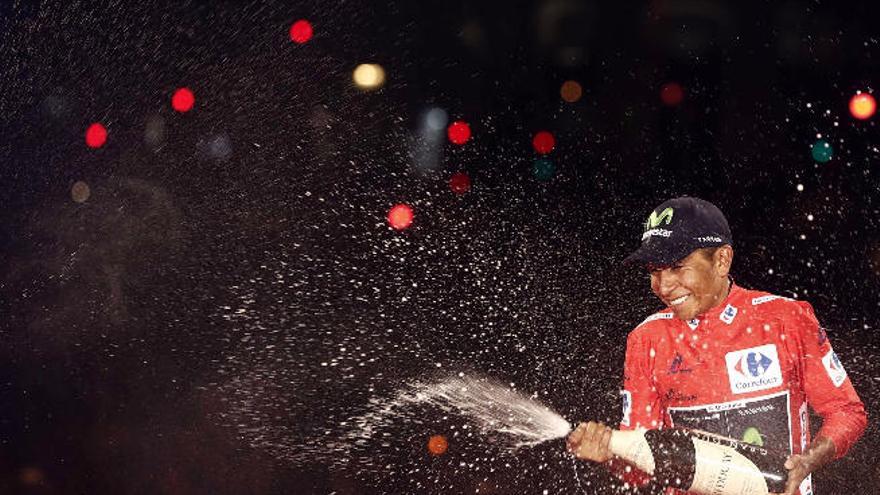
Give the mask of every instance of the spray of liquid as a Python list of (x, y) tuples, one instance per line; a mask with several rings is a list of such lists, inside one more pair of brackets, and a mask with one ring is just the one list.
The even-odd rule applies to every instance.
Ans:
[(350, 445), (363, 445), (372, 439), (377, 430), (407, 418), (416, 406), (427, 406), (464, 417), (497, 447), (511, 451), (523, 447), (532, 446), (567, 435), (572, 426), (561, 416), (536, 400), (506, 385), (490, 379), (460, 375), (426, 382), (418, 381), (404, 386), (391, 398), (373, 398), (367, 412), (347, 422), (350, 428), (343, 441)]

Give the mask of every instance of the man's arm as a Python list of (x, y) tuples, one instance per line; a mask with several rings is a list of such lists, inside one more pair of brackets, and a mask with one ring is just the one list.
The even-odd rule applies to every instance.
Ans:
[[(649, 344), (642, 333), (635, 331), (628, 336), (624, 370), (623, 390), (621, 391), (622, 409), (622, 417), (619, 428), (623, 430), (644, 429), (656, 429), (662, 425), (662, 410), (659, 394), (653, 382), (653, 359)], [(631, 485), (640, 486), (646, 483), (650, 478), (647, 474), (633, 467), (624, 461), (611, 455), (607, 448), (610, 441), (611, 429), (603, 424), (591, 422), (579, 425), (568, 438), (568, 449), (579, 458), (604, 464), (612, 473)]]
[(809, 405), (823, 418), (822, 427), (806, 452), (790, 456), (785, 465), (789, 472), (785, 495), (795, 495), (801, 482), (809, 475), (844, 455), (861, 436), (867, 424), (867, 417), (863, 405), (832, 348), (825, 331), (820, 327), (809, 303), (800, 302), (788, 325), (794, 326), (801, 350), (800, 363), (803, 373), (803, 385)]
[(863, 433), (867, 424), (867, 417), (864, 406), (833, 349), (825, 331), (820, 328), (810, 305), (803, 302), (799, 304), (801, 312), (795, 316), (802, 352), (801, 360), (803, 372), (804, 388), (809, 405), (822, 417), (823, 421), (817, 436), (826, 438), (834, 444), (834, 459), (844, 456)]

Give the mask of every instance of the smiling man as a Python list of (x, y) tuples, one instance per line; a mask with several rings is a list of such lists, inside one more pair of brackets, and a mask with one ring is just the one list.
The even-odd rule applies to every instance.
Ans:
[[(724, 215), (713, 204), (696, 198), (684, 197), (666, 201), (653, 211), (646, 222), (641, 247), (624, 261), (644, 267), (650, 275), (652, 290), (667, 308), (650, 316), (628, 335), (625, 362), (621, 430), (683, 427), (704, 430), (790, 454), (784, 466), (788, 471), (787, 495), (813, 494), (810, 473), (843, 456), (862, 434), (867, 422), (864, 407), (808, 303), (736, 286), (729, 274), (733, 259), (732, 236)], [(630, 469), (608, 452), (611, 429), (597, 422), (580, 424), (568, 438), (568, 447), (578, 458), (605, 463), (626, 480), (639, 485), (648, 477)], [(811, 440), (808, 405), (824, 419), (815, 439)], [(669, 488), (669, 494), (683, 493)]]

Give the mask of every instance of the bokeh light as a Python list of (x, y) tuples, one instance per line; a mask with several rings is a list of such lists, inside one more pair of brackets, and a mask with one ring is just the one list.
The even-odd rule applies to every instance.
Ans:
[(471, 184), (471, 180), (468, 174), (464, 172), (457, 172), (450, 177), (449, 182), (449, 186), (453, 193), (460, 195), (464, 194), (470, 190)]
[(414, 215), (411, 207), (405, 204), (397, 204), (390, 209), (387, 216), (389, 224), (394, 230), (402, 230), (408, 228), (412, 223)]
[(683, 100), (684, 92), (682, 86), (675, 82), (668, 82), (662, 86), (660, 93), (661, 102), (668, 106), (677, 106)]
[(356, 86), (364, 90), (373, 90), (381, 87), (385, 81), (385, 71), (379, 64), (361, 64), (356, 67), (353, 73), (353, 80)]
[(532, 145), (536, 153), (543, 155), (549, 153), (555, 148), (555, 139), (551, 132), (545, 131), (540, 131), (533, 136)]
[(442, 435), (434, 435), (429, 438), (427, 445), (428, 450), (431, 454), (435, 456), (439, 456), (443, 454), (447, 451), (448, 447), (448, 442), (446, 438)]
[(193, 92), (189, 88), (183, 87), (176, 90), (172, 97), (172, 106), (175, 111), (183, 113), (187, 112), (193, 108), (195, 102), (195, 98)]
[(305, 43), (311, 39), (313, 35), (313, 28), (310, 22), (306, 20), (298, 20), (292, 24), (289, 31), (290, 39), (296, 43), (301, 44)]
[(582, 86), (577, 81), (571, 80), (567, 80), (562, 85), (560, 89), (560, 94), (563, 100), (569, 103), (574, 103), (580, 100), (582, 96)]
[(27, 487), (35, 487), (46, 484), (47, 480), (46, 473), (40, 468), (33, 466), (28, 466), (20, 469), (20, 478), (21, 484)]
[(464, 145), (471, 137), (471, 130), (468, 124), (463, 121), (455, 121), (447, 128), (447, 135), (450, 142), (457, 145)]
[(820, 139), (815, 142), (812, 146), (811, 151), (813, 159), (817, 162), (821, 163), (825, 163), (829, 161), (833, 155), (833, 149), (827, 141)]
[(73, 201), (77, 203), (83, 203), (89, 199), (90, 195), (90, 189), (87, 183), (83, 181), (77, 181), (72, 185), (70, 193)]
[(553, 178), (556, 172), (555, 165), (549, 158), (539, 158), (534, 161), (532, 170), (535, 178), (541, 181), (547, 181)]
[(87, 129), (85, 136), (85, 141), (88, 147), (93, 148), (98, 148), (102, 146), (106, 143), (108, 133), (105, 127), (99, 123), (92, 123)]
[(875, 99), (871, 94), (859, 92), (850, 99), (849, 106), (850, 113), (857, 119), (865, 120), (871, 118), (874, 114), (876, 110), (876, 103)]
[(433, 107), (425, 114), (425, 124), (428, 129), (433, 132), (441, 132), (446, 126), (448, 122), (448, 116), (446, 111), (438, 107)]

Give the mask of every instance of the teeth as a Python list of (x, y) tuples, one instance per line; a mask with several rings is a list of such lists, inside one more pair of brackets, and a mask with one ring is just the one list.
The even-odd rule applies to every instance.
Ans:
[(674, 306), (682, 304), (686, 299), (687, 299), (688, 295), (685, 295), (678, 298), (671, 301), (670, 300), (670, 305)]

